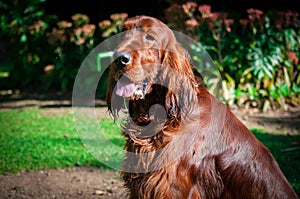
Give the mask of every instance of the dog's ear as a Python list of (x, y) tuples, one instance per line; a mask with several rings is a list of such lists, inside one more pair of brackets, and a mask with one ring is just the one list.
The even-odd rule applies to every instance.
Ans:
[(180, 43), (178, 43), (173, 33), (172, 32), (170, 37), (165, 39), (168, 43), (164, 44), (164, 49), (161, 49), (161, 57), (162, 61), (161, 62), (164, 68), (165, 67), (170, 67), (178, 72), (178, 74), (184, 75), (190, 79), (190, 81), (194, 81), (194, 75), (192, 69), (191, 61), (190, 56), (186, 50), (184, 49)]
[(195, 87), (196, 83), (195, 76), (192, 70), (192, 66), (190, 63), (190, 59), (189, 55), (184, 48), (180, 44), (176, 42), (175, 37), (169, 41), (167, 47), (162, 53), (162, 74), (164, 85), (168, 88), (168, 92), (166, 94), (166, 108), (169, 114), (178, 119), (184, 114), (185, 110), (188, 110), (191, 103), (194, 103), (197, 97), (195, 95)]
[(109, 68), (109, 72), (108, 83), (106, 94), (106, 101), (108, 108), (109, 111), (113, 116), (116, 119), (118, 115), (118, 113), (122, 108), (124, 105), (124, 99), (121, 97), (117, 95), (116, 95), (114, 91), (117, 83), (114, 78), (112, 74), (114, 74), (113, 72), (114, 68), (110, 66)]

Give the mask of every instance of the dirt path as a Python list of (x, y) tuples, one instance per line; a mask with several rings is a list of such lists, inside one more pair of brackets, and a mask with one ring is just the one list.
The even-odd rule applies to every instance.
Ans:
[(67, 198), (78, 199), (105, 199), (119, 199), (125, 197), (122, 182), (120, 181), (118, 172), (110, 171), (105, 172), (100, 170), (99, 168), (85, 167), (75, 167), (77, 168), (72, 168), (52, 170), (43, 170), (31, 172), (25, 172), (17, 174), (8, 174), (0, 176), (0, 199), (6, 199), (10, 198), (27, 199), (31, 198), (38, 199), (52, 199), (56, 198), (63, 199)]
[[(70, 198), (76, 199), (78, 198), (91, 199), (95, 198), (100, 199), (104, 198), (111, 199), (116, 199), (125, 198), (125, 192), (117, 171), (110, 171), (106, 172), (102, 171), (98, 168), (88, 167), (76, 167), (72, 168), (51, 170), (43, 170), (31, 172), (24, 172), (16, 174), (8, 174), (0, 175), (0, 198), (3, 199), (9, 198), (20, 199), (34, 198), (39, 199), (46, 198), (44, 199), (57, 198), (61, 199)], [(300, 106), (287, 111), (278, 111), (266, 113), (257, 113), (252, 111), (242, 110), (232, 110), (249, 128), (262, 128), (269, 132), (275, 132), (281, 134), (287, 134), (291, 135), (300, 134)], [(52, 101), (24, 100), (22, 101), (0, 102), (0, 110), (11, 109), (20, 109), (33, 107), (40, 108), (48, 114), (60, 114), (73, 111), (72, 110), (70, 101)], [(96, 103), (100, 108), (95, 109), (104, 117), (108, 117), (107, 112), (102, 101)]]

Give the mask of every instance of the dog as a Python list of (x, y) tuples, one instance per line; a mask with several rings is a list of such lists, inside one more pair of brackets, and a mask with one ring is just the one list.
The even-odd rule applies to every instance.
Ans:
[(220, 102), (210, 94), (202, 79), (201, 75), (195, 75), (190, 57), (186, 50), (176, 39), (173, 32), (161, 20), (148, 16), (137, 16), (125, 20), (123, 28), (125, 36), (114, 51), (114, 60), (109, 67), (109, 79), (106, 97), (108, 109), (116, 119), (120, 116), (119, 112), (124, 111), (127, 118), (122, 125), (123, 134), (126, 138), (125, 148), (127, 152), (122, 165), (121, 177), (127, 190), (128, 198), (133, 199), (155, 198), (174, 199), (191, 198), (195, 199), (212, 198), (287, 198), (292, 199), (298, 197), (288, 182), (271, 153), (235, 116), (226, 105)]

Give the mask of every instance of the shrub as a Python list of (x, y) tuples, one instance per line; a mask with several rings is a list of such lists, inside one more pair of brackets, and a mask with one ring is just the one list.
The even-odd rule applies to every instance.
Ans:
[(6, 1), (0, 3), (1, 14), (0, 23), (0, 39), (5, 42), (7, 53), (12, 66), (10, 71), (8, 82), (12, 88), (23, 88), (42, 81), (43, 77), (43, 66), (45, 66), (49, 58), (49, 52), (44, 52), (48, 47), (46, 36), (46, 33), (50, 25), (55, 18), (54, 16), (46, 16), (43, 7), (43, 0), (25, 0), (23, 1)]
[[(197, 41), (208, 51), (222, 75), (223, 99), (226, 104), (247, 107), (255, 107), (264, 110), (279, 108), (299, 104), (300, 88), (300, 22), (298, 13), (289, 11), (270, 11), (266, 12), (251, 8), (246, 10), (247, 18), (238, 18), (236, 14), (223, 12), (212, 12), (210, 5), (199, 5), (193, 1), (180, 5), (175, 3), (166, 10), (166, 18), (169, 26), (174, 29), (179, 30), (189, 35)], [(79, 13), (72, 15), (70, 21), (60, 20), (56, 17), (45, 14), (43, 6), (44, 0), (26, 0), (24, 1), (1, 2), (0, 9), (3, 14), (0, 18), (0, 39), (4, 41), (11, 66), (7, 83), (12, 88), (27, 89), (32, 87), (36, 91), (49, 91), (50, 89), (58, 91), (66, 91), (71, 90), (78, 70), (83, 60), (92, 49), (102, 41), (112, 35), (120, 32), (122, 24), (128, 15), (124, 13), (118, 13), (110, 15), (110, 20), (104, 20), (95, 25), (90, 23), (90, 19), (87, 15)], [(98, 89), (98, 97), (103, 98), (105, 94), (107, 73), (106, 72)], [(194, 57), (196, 61), (202, 62), (200, 57)], [(95, 84), (94, 80), (86, 80), (90, 84)]]
[[(250, 106), (259, 108), (265, 110), (286, 107), (286, 105), (295, 105), (299, 103), (300, 76), (299, 71), (300, 23), (298, 17), (298, 13), (289, 11), (285, 12), (274, 11), (264, 12), (260, 10), (251, 8), (247, 9), (248, 19), (236, 18), (232, 18), (227, 12), (211, 12), (211, 5), (199, 5), (194, 2), (187, 2), (186, 4), (173, 6), (166, 10), (166, 15), (169, 22), (175, 29), (179, 28), (187, 34), (198, 41), (210, 54), (223, 77), (223, 101), (231, 105), (235, 105), (248, 107)], [(181, 20), (174, 19), (173, 14), (175, 8)]]
[(48, 64), (53, 67), (47, 71), (47, 77), (45, 80), (45, 88), (56, 87), (56, 88), (60, 86), (60, 90), (65, 91), (72, 88), (76, 75), (82, 61), (87, 55), (95, 46), (100, 40), (95, 36), (96, 26), (93, 24), (89, 24), (89, 18), (86, 14), (77, 13), (72, 16), (72, 21), (65, 21), (67, 20), (58, 21), (54, 27), (47, 34), (47, 40), (50, 48), (54, 53), (52, 60)]
[[(46, 0), (26, 0), (24, 1), (0, 2), (0, 9), (3, 14), (0, 18), (0, 36), (1, 40), (6, 41), (5, 46), (11, 67), (0, 70), (8, 71), (9, 75), (5, 83), (12, 89), (18, 89), (37, 92), (48, 92), (51, 90), (59, 93), (69, 91), (72, 89), (76, 75), (81, 64), (84, 59), (96, 45), (109, 36), (120, 31), (120, 27), (127, 16), (127, 13), (111, 14), (111, 20), (105, 20), (97, 25), (91, 24), (88, 16), (82, 13), (78, 13), (71, 16), (71, 20), (61, 20), (54, 16), (45, 14), (43, 4)], [(106, 84), (102, 82), (99, 87), (98, 97), (104, 97), (106, 88)], [(95, 80), (87, 78), (86, 83), (91, 84), (96, 84)], [(92, 72), (97, 72), (96, 62)], [(103, 77), (101, 81), (104, 81), (106, 77)]]

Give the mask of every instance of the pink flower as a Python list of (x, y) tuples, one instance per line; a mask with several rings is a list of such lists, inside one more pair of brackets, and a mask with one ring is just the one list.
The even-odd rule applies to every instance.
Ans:
[(194, 10), (194, 12), (197, 7), (198, 6), (196, 2), (187, 2), (186, 5), (190, 10)]
[(65, 30), (61, 29), (54, 28), (51, 30), (53, 31), (46, 34), (47, 38), (47, 41), (51, 44), (53, 44), (58, 41), (63, 44), (67, 39), (67, 38), (65, 34)]
[(75, 44), (80, 45), (84, 44), (85, 43), (85, 39), (83, 38), (79, 38), (81, 39), (75, 40)]
[(288, 57), (290, 61), (292, 61), (293, 64), (298, 64), (299, 62), (299, 58), (298, 58), (296, 53), (291, 51), (288, 52)]
[(80, 36), (82, 34), (83, 30), (82, 28), (76, 28), (73, 30), (75, 35), (78, 36)]
[(200, 5), (198, 9), (200, 13), (210, 13), (211, 11), (211, 7), (212, 6), (208, 5), (203, 4), (205, 5)]
[(88, 24), (90, 20), (88, 16), (87, 15), (78, 13), (79, 14), (76, 14), (71, 17), (76, 27), (80, 27), (85, 24)]
[(68, 28), (72, 27), (72, 23), (64, 20), (62, 21), (57, 22), (58, 27), (61, 29)]
[(82, 29), (84, 37), (93, 37), (95, 29), (95, 25), (93, 24), (87, 24), (83, 26)]
[(196, 27), (199, 25), (198, 21), (194, 19), (188, 19), (190, 20), (186, 20), (185, 23), (187, 26)]
[(298, 12), (286, 11), (285, 12), (279, 11), (278, 13), (277, 11), (278, 18), (276, 18), (275, 23), (276, 21), (276, 26), (281, 28), (283, 25), (288, 26), (293, 24), (297, 24), (299, 14)]
[(251, 9), (247, 9), (248, 17), (250, 20), (251, 21), (253, 21), (257, 19), (260, 19), (264, 12), (258, 9), (249, 8)]
[(102, 20), (104, 21), (100, 21), (98, 24), (99, 28), (102, 30), (106, 29), (107, 28), (111, 25), (111, 21), (109, 20)]
[(113, 14), (109, 17), (114, 21), (122, 20), (120, 21), (122, 21), (128, 17), (128, 14), (126, 13), (117, 13)]
[(187, 2), (187, 3), (182, 5), (182, 7), (184, 11), (187, 15), (191, 15), (189, 14), (194, 13), (197, 7), (198, 6), (196, 2)]
[(81, 20), (85, 20), (88, 24), (89, 20), (89, 17), (87, 15), (79, 13), (72, 15), (72, 17), (71, 17), (73, 21)]
[(247, 9), (248, 14), (262, 15), (264, 12), (258, 9), (249, 8), (251, 9)]
[(46, 30), (47, 26), (48, 26), (44, 21), (40, 20), (36, 22), (32, 25), (28, 27), (30, 34), (33, 34), (31, 35), (42, 32), (45, 30)]
[(224, 22), (226, 29), (227, 32), (231, 32), (231, 27), (230, 27), (234, 22), (234, 20), (232, 19), (225, 19)]

